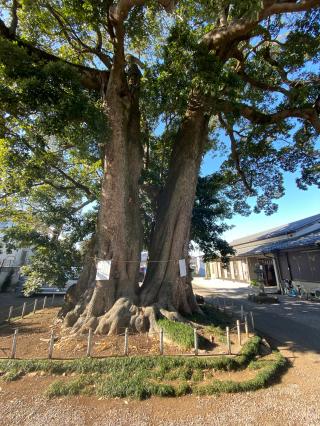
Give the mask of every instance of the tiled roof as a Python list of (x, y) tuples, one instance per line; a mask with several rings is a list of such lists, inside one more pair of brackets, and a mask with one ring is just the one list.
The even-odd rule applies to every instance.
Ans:
[(306, 226), (311, 225), (314, 223), (319, 222), (319, 228), (320, 226), (320, 214), (312, 216), (274, 228), (258, 233), (250, 235), (246, 237), (235, 240), (230, 243), (232, 247), (243, 244), (280, 236), (285, 235), (296, 232)]
[(304, 247), (317, 246), (319, 242), (319, 249), (320, 247), (320, 228), (318, 231), (299, 237), (295, 238), (291, 238), (265, 244), (259, 244), (249, 247), (240, 247), (236, 248), (236, 256), (247, 255), (253, 255), (258, 254), (269, 253), (278, 250), (283, 250), (295, 248)]

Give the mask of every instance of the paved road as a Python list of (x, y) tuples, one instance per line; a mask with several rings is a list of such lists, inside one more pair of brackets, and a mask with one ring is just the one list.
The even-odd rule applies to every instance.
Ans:
[(281, 347), (285, 347), (295, 352), (320, 354), (320, 303), (297, 299), (286, 296), (279, 296), (279, 303), (272, 305), (259, 305), (248, 301), (247, 298), (250, 288), (246, 284), (220, 280), (212, 280), (196, 279), (193, 284), (196, 292), (210, 298), (212, 297), (224, 299), (229, 306), (232, 302), (240, 311), (240, 306), (244, 305), (244, 310), (253, 312), (254, 316), (256, 329), (266, 336), (273, 338), (276, 344)]
[[(33, 311), (34, 302), (37, 297), (38, 301), (37, 306), (38, 309), (43, 306), (43, 302), (44, 296), (36, 296), (27, 298), (18, 296), (14, 293), (0, 293), (0, 324), (7, 319), (9, 311), (10, 306), (14, 306), (12, 317), (21, 315), (23, 303), (26, 302), (27, 304), (25, 314), (29, 313)], [(54, 306), (61, 306), (63, 302), (63, 297), (60, 295), (56, 295), (54, 301)], [(47, 296), (47, 306), (52, 306), (52, 296)]]

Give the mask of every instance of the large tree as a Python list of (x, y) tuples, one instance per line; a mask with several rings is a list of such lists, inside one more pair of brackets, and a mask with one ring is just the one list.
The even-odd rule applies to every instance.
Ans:
[[(178, 260), (188, 257), (191, 221), (201, 160), (211, 143), (225, 132), (230, 142), (230, 156), (221, 167), (230, 185), (229, 193), (236, 209), (247, 209), (246, 196), (257, 197), (256, 210), (270, 213), (276, 208), (272, 200), (284, 194), (281, 170), (303, 170), (298, 185), (320, 184), (315, 145), (320, 128), (319, 111), (319, 78), (315, 65), (319, 52), (319, 0), (285, 1), (173, 1), (169, 0), (149, 1), (138, 0), (100, 1), (80, 0), (56, 1), (2, 1), (5, 11), (0, 22), (2, 74), (13, 82), (10, 87), (4, 82), (3, 96), (13, 108), (3, 108), (3, 122), (19, 120), (25, 115), (32, 123), (40, 110), (50, 123), (51, 116), (41, 109), (49, 100), (39, 98), (41, 87), (34, 87), (34, 105), (23, 111), (15, 90), (20, 87), (15, 80), (23, 79), (8, 52), (18, 61), (28, 56), (29, 66), (25, 69), (27, 88), (31, 86), (33, 70), (45, 70), (51, 77), (42, 84), (53, 83), (52, 92), (56, 95), (59, 83), (50, 70), (66, 67), (72, 76), (68, 89), (75, 92), (81, 86), (86, 96), (85, 104), (90, 106), (90, 99), (100, 99), (100, 111), (105, 119), (105, 126), (99, 126), (103, 167), (97, 226), (65, 322), (76, 331), (85, 331), (90, 327), (101, 333), (115, 333), (128, 325), (137, 330), (152, 328), (159, 313), (174, 319), (198, 309), (192, 290), (189, 277), (179, 277)], [(150, 227), (148, 271), (142, 287), (138, 283), (140, 253), (143, 239), (141, 205), (146, 196), (154, 208), (154, 223)], [(150, 174), (150, 160), (160, 145), (170, 156), (156, 185)], [(112, 260), (109, 281), (95, 281), (98, 260)], [(25, 129), (16, 135), (28, 143)], [(13, 127), (5, 125), (5, 138), (10, 136)], [(70, 107), (70, 122), (76, 119), (75, 110)], [(164, 157), (159, 154), (159, 168)], [(77, 81), (76, 88), (70, 83)]]

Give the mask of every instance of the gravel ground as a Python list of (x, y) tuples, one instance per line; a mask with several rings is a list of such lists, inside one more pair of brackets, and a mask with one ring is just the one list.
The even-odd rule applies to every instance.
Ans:
[[(297, 425), (320, 426), (320, 355), (314, 351), (309, 351), (307, 346), (302, 350), (293, 352), (294, 346), (287, 339), (281, 350), (291, 360), (292, 366), (279, 382), (271, 387), (254, 392), (206, 397), (187, 396), (182, 398), (152, 398), (143, 402), (120, 399), (111, 400), (92, 397), (78, 397), (58, 398), (50, 400), (44, 397), (44, 391), (52, 379), (45, 377), (27, 377), (8, 384), (0, 383), (0, 426), (38, 426), (91, 425), (95, 426), (132, 425), (136, 426), (151, 425), (170, 426), (199, 425), (262, 425)], [(230, 297), (242, 298), (247, 291), (244, 285)], [(304, 313), (307, 317), (311, 313), (303, 309), (300, 316)], [(312, 317), (319, 313), (311, 312)], [(293, 309), (300, 310), (298, 305)], [(303, 306), (309, 306), (306, 302)]]
[(318, 382), (320, 375), (320, 361), (317, 355), (305, 353), (284, 353), (291, 359), (293, 365), (279, 383), (269, 388), (254, 392), (206, 397), (187, 396), (179, 399), (161, 398), (153, 398), (142, 402), (119, 399), (113, 400), (105, 400), (94, 397), (72, 397), (49, 400), (44, 397), (43, 393), (50, 379), (46, 377), (27, 377), (18, 381), (7, 384), (1, 383), (0, 400), (0, 425), (6, 426), (13, 425), (37, 426), (90, 425), (96, 426), (105, 425), (159, 425), (163, 426), (204, 425), (320, 425), (320, 388)]

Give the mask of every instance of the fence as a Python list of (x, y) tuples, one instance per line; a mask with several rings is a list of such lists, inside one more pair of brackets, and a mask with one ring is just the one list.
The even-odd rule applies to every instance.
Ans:
[(33, 301), (27, 302), (23, 302), (23, 304), (19, 306), (13, 306), (8, 307), (7, 313), (3, 310), (0, 315), (0, 327), (4, 327), (8, 324), (24, 318), (25, 315), (32, 313), (34, 314), (37, 310), (42, 309), (49, 307), (56, 306), (60, 306), (61, 304), (59, 301), (57, 304), (57, 299), (54, 294), (50, 297), (46, 296), (34, 299)]
[[(194, 328), (193, 343), (193, 348), (186, 352), (178, 351), (169, 341), (163, 328), (156, 333), (135, 334), (127, 328), (123, 329), (118, 336), (98, 336), (93, 334), (92, 329), (88, 330), (87, 335), (77, 336), (72, 339), (64, 338), (59, 339), (53, 328), (50, 333), (46, 332), (44, 337), (38, 337), (34, 350), (29, 343), (35, 339), (35, 334), (28, 334), (16, 328), (13, 334), (1, 338), (6, 350), (2, 350), (1, 358), (27, 358), (69, 359), (80, 358), (85, 356), (90, 357), (124, 356), (137, 355), (192, 355), (196, 356), (203, 355), (209, 356), (216, 355), (235, 355), (244, 343), (250, 336), (249, 331), (254, 334), (254, 318), (252, 312), (246, 313), (241, 306), (240, 312), (235, 310), (233, 305), (226, 306), (225, 300), (216, 299), (212, 304), (218, 310), (229, 314), (232, 319), (232, 324), (225, 329), (225, 342), (219, 346), (220, 353), (200, 351), (199, 346), (199, 333)], [(26, 315), (27, 307), (31, 308), (31, 312), (41, 314), (42, 308), (54, 305), (54, 297), (49, 300), (46, 296), (40, 305), (37, 298), (30, 304), (24, 303), (21, 307), (17, 308), (10, 307), (7, 320), (11, 325)], [(19, 309), (19, 317), (12, 317), (13, 313)], [(19, 344), (24, 349), (19, 350)], [(67, 352), (72, 356), (66, 356)], [(240, 315), (240, 319), (235, 318)]]

